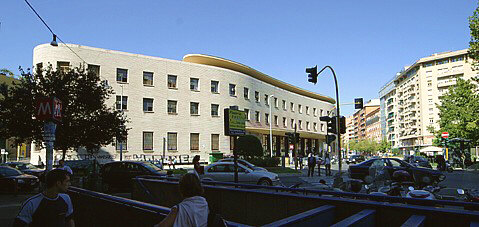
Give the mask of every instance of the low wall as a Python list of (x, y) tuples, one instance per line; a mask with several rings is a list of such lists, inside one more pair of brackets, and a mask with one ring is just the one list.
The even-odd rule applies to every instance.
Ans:
[[(402, 204), (393, 204), (370, 201), (356, 200), (323, 196), (303, 195), (262, 190), (251, 190), (205, 185), (205, 196), (212, 210), (220, 214), (226, 219), (235, 222), (251, 225), (264, 225), (325, 205), (335, 206), (335, 212), (334, 223), (338, 222), (365, 209), (372, 209), (376, 211), (375, 222), (377, 226), (401, 225), (412, 215), (422, 215), (426, 217), (426, 225), (455, 226), (468, 226), (471, 221), (479, 221), (479, 212), (472, 211), (458, 210)], [(182, 201), (182, 199), (178, 191), (178, 183), (160, 180), (140, 179), (134, 183), (132, 198), (157, 204), (163, 206), (170, 207)]]

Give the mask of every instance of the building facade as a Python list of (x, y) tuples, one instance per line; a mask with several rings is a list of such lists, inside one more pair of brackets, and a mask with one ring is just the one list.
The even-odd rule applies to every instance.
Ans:
[[(182, 161), (190, 161), (194, 155), (200, 155), (201, 160), (208, 160), (209, 154), (213, 152), (231, 153), (233, 146), (231, 138), (225, 135), (223, 110), (232, 106), (237, 106), (239, 110), (245, 111), (247, 116), (246, 133), (256, 135), (263, 144), (264, 149), (269, 153), (269, 128), (272, 123), (273, 145), (273, 155), (280, 156), (289, 148), (285, 132), (294, 132), (295, 124), (301, 137), (298, 149), (305, 152), (316, 151), (325, 147), (326, 124), (319, 121), (319, 117), (327, 114), (334, 106), (335, 101), (331, 98), (308, 91), (280, 81), (244, 65), (228, 60), (211, 56), (197, 54), (185, 55), (182, 61), (69, 44), (70, 48), (84, 60), (87, 67), (97, 71), (102, 80), (106, 80), (116, 93), (107, 102), (115, 108), (122, 109), (130, 120), (128, 139), (121, 146), (124, 152), (123, 159), (159, 159), (164, 156), (175, 156)], [(63, 44), (56, 47), (45, 44), (35, 47), (33, 61), (37, 67), (52, 64), (54, 68), (77, 67), (83, 62)], [(105, 159), (119, 160), (120, 142), (100, 149)], [(67, 159), (84, 159), (80, 151), (68, 153)], [(43, 151), (32, 148), (32, 163), (36, 156), (45, 156)]]
[(369, 140), (373, 140), (379, 143), (381, 140), (382, 135), (381, 131), (380, 112), (380, 108), (376, 108), (376, 109), (370, 112), (366, 115), (366, 134), (365, 139)]
[(352, 117), (353, 117), (354, 130), (354, 134), (353, 138), (357, 140), (363, 140), (367, 138), (367, 116), (372, 112), (376, 111), (380, 109), (379, 99), (372, 99), (374, 100), (369, 100), (364, 106), (363, 108), (355, 112)]
[[(476, 77), (477, 73), (473, 72), (470, 64), (467, 60), (467, 49), (457, 51), (440, 53), (419, 59), (414, 64), (397, 74), (393, 81), (394, 85), (389, 82), (380, 92), (381, 100), (385, 101), (387, 111), (382, 115), (381, 119), (388, 122), (388, 130), (382, 133), (393, 143), (393, 147), (400, 148), (405, 151), (410, 150), (419, 149), (423, 147), (431, 146), (434, 135), (427, 130), (428, 125), (438, 129), (439, 111), (435, 104), (440, 104), (439, 97), (447, 93), (449, 87), (455, 84), (457, 78), (468, 79), (472, 77)], [(389, 125), (389, 121), (393, 121), (398, 123)]]
[(394, 78), (384, 86), (382, 87), (379, 93), (380, 101), (380, 114), (381, 130), (382, 138), (386, 138), (387, 140), (391, 142), (391, 147), (396, 148), (398, 147), (398, 135), (399, 127), (398, 129), (397, 110), (398, 106), (396, 94), (396, 90), (394, 82)]

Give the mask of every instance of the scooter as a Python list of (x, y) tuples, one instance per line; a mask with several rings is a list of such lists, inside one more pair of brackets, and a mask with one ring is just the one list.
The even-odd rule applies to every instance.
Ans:
[(406, 194), (406, 198), (417, 198), (433, 200), (436, 199), (435, 193), (437, 193), (441, 188), (442, 187), (427, 186), (421, 190), (418, 190), (411, 186), (408, 187), (409, 192)]
[(479, 203), (479, 190), (475, 189), (457, 189), (458, 194), (462, 197), (463, 197), (464, 200), (468, 202), (474, 202)]

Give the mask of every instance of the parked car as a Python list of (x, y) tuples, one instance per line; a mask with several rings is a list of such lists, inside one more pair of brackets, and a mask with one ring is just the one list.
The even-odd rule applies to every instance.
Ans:
[(39, 178), (42, 178), (45, 171), (44, 169), (41, 169), (29, 163), (19, 162), (8, 162), (4, 164), (7, 165), (20, 171), (25, 174), (33, 175)]
[(25, 174), (14, 168), (7, 166), (0, 166), (0, 191), (14, 191), (15, 187), (15, 180), (18, 184), (17, 187), (18, 191), (31, 191), (37, 188), (39, 184), (39, 180), (36, 176)]
[(429, 161), (425, 158), (421, 156), (415, 156), (414, 155), (406, 157), (404, 161), (405, 161), (411, 164), (412, 165), (419, 167), (429, 168), (432, 169), (432, 166)]
[(166, 171), (162, 170), (155, 165), (150, 162), (134, 161), (117, 161), (104, 164), (101, 170), (102, 184), (104, 191), (109, 192), (115, 189), (123, 190), (127, 189), (127, 190), (131, 189), (133, 181), (132, 179), (138, 176), (166, 176)]
[[(238, 183), (250, 184), (267, 185), (271, 186), (280, 184), (279, 178), (277, 174), (266, 171), (255, 171), (242, 164), (238, 163)], [(234, 182), (234, 162), (217, 162), (205, 167), (205, 173), (199, 176), (203, 180), (207, 180), (225, 182)]]
[(363, 161), (365, 161), (365, 157), (361, 155), (352, 155), (347, 161), (346, 159), (346, 163), (349, 164), (354, 164), (359, 163)]
[(419, 167), (414, 166), (402, 160), (395, 158), (383, 158), (375, 159), (371, 159), (354, 165), (350, 165), (348, 170), (350, 177), (356, 179), (360, 179), (366, 182), (368, 181), (366, 177), (370, 176), (370, 166), (377, 166), (377, 163), (381, 163), (389, 176), (393, 176), (393, 173), (398, 170), (404, 170), (408, 172), (411, 178), (406, 181), (416, 182), (414, 183), (422, 185), (427, 185), (445, 180), (445, 176), (439, 171), (431, 169)]
[[(255, 171), (266, 171), (268, 170), (262, 167), (257, 166), (245, 160), (241, 159), (237, 159), (238, 163), (243, 165)], [(234, 158), (226, 158), (218, 160), (218, 162), (234, 162)]]

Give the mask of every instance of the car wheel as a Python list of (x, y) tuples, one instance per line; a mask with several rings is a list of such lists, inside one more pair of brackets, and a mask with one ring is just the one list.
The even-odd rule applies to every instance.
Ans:
[(263, 178), (259, 180), (258, 185), (267, 186), (272, 186), (272, 184), (271, 180), (264, 178)]
[(424, 176), (422, 179), (422, 183), (427, 184), (431, 184), (432, 182), (430, 177), (428, 176)]
[(372, 176), (368, 175), (364, 177), (363, 181), (368, 184), (371, 184), (373, 181), (374, 180)]

